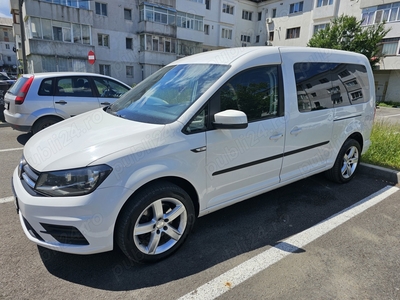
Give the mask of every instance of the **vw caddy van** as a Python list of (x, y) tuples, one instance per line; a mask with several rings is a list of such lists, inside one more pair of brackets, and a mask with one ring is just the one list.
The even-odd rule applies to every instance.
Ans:
[(24, 147), (22, 160), (14, 172), (12, 181), (21, 225), (27, 237), (38, 245), (63, 252), (79, 254), (92, 254), (111, 250), (117, 246), (133, 261), (150, 262), (162, 259), (174, 252), (186, 239), (197, 218), (225, 207), (318, 173), (325, 172), (330, 179), (344, 184), (354, 177), (362, 154), (371, 144), (370, 137), (375, 110), (374, 78), (367, 57), (353, 53), (314, 48), (282, 47), (245, 47), (213, 51), (186, 57), (170, 64), (150, 76), (111, 105), (76, 116), (45, 129), (32, 137)]

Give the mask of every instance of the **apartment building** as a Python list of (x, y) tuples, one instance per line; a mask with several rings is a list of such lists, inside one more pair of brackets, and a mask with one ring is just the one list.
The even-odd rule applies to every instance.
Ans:
[(8, 18), (0, 18), (0, 70), (11, 74), (17, 73), (17, 60), (16, 53), (12, 50), (16, 48), (15, 47), (13, 32), (12, 27), (12, 19)]
[[(286, 0), (152, 0), (145, 1), (139, 0), (25, 0), (22, 9), (25, 22), (26, 39), (25, 43), (29, 72), (58, 71), (70, 70), (95, 72), (113, 76), (129, 84), (137, 83), (165, 65), (181, 57), (201, 52), (224, 48), (252, 46), (306, 46), (308, 41), (316, 31), (325, 27), (333, 18), (343, 14), (352, 15), (365, 22), (365, 26), (385, 21), (391, 30), (383, 42), (383, 50), (385, 56), (376, 72), (377, 99), (395, 101), (395, 91), (400, 69), (399, 51), (400, 25), (399, 2), (386, 0), (383, 6), (380, 0), (312, 0), (308, 1)], [(10, 0), (12, 12), (14, 16), (14, 32), (19, 46), (20, 34), (18, 20), (18, 0)], [(88, 51), (94, 51), (96, 60), (92, 65), (88, 61)], [(20, 46), (17, 54), (21, 57)], [(320, 55), (327, 55), (322, 50)]]

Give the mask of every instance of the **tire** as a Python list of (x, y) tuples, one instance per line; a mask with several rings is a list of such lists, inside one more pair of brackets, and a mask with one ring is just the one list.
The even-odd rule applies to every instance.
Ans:
[(334, 165), (331, 169), (326, 172), (327, 177), (331, 180), (338, 183), (345, 183), (350, 181), (354, 176), (358, 168), (359, 160), (360, 162), (361, 149), (360, 145), (355, 139), (350, 139), (345, 142), (340, 150), (336, 159)]
[(52, 125), (61, 121), (63, 120), (61, 119), (56, 117), (50, 116), (46, 117), (44, 117), (35, 122), (35, 123), (32, 128), (32, 133), (35, 134), (44, 129)]
[(155, 262), (163, 259), (175, 252), (183, 243), (189, 234), (195, 222), (195, 215), (193, 203), (190, 197), (183, 189), (169, 182), (158, 182), (145, 188), (136, 195), (135, 194), (123, 208), (117, 221), (115, 234), (116, 242), (125, 255), (130, 259), (138, 263)]

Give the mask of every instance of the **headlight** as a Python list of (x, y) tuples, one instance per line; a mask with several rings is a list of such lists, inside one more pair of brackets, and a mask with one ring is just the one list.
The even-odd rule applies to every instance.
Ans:
[(38, 192), (44, 194), (51, 196), (75, 196), (84, 195), (92, 192), (104, 181), (113, 169), (107, 165), (99, 165), (97, 166), (93, 166), (77, 169), (57, 171), (41, 173), (35, 187)]

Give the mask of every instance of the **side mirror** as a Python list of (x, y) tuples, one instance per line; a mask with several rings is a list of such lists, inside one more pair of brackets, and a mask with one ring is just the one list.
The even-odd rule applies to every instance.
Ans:
[(246, 114), (244, 112), (236, 110), (225, 110), (214, 115), (215, 122), (213, 122), (213, 124), (214, 128), (219, 129), (241, 129), (246, 128), (248, 127), (248, 123)]

